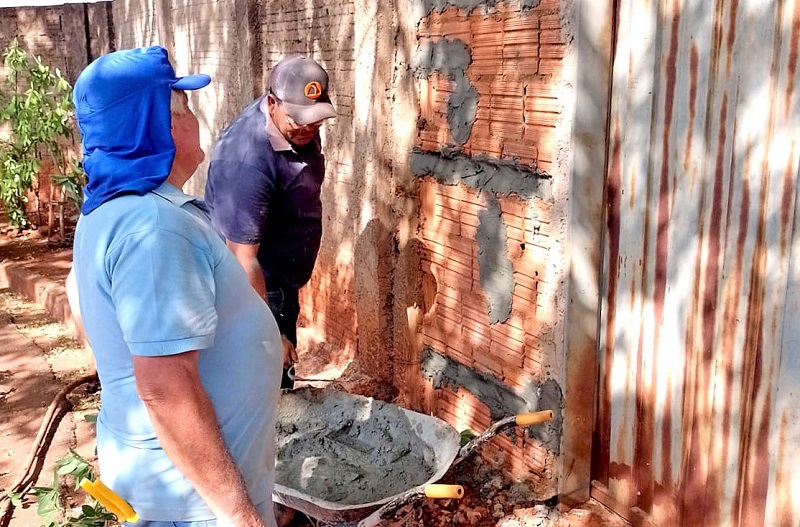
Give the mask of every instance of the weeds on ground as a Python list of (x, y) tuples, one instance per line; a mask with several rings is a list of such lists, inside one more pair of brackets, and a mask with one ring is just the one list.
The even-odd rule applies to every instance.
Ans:
[[(31, 491), (37, 501), (37, 514), (42, 518), (44, 527), (104, 527), (110, 525), (117, 525), (115, 516), (109, 512), (93, 498), (89, 498), (90, 504), (85, 504), (78, 508), (72, 508), (67, 505), (69, 495), (80, 488), (80, 482), (84, 479), (95, 480), (94, 471), (90, 463), (74, 451), (70, 449), (70, 454), (66, 457), (57, 462), (54, 472), (52, 486), (33, 487)], [(8, 493), (14, 506), (21, 506), (23, 494)], [(62, 478), (67, 481), (62, 485)]]

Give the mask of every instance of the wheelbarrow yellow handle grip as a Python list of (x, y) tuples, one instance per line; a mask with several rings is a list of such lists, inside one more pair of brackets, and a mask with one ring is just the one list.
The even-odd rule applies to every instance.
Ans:
[(516, 417), (516, 424), (519, 426), (527, 426), (539, 424), (546, 422), (552, 421), (554, 417), (552, 410), (546, 410), (537, 412), (522, 414), (518, 414)]
[(424, 487), (425, 496), (429, 498), (442, 499), (458, 499), (462, 498), (464, 494), (464, 490), (461, 485), (431, 484)]
[(102, 505), (112, 513), (117, 516), (120, 522), (135, 523), (139, 521), (138, 515), (133, 509), (125, 500), (103, 484), (99, 479), (93, 482), (85, 479), (79, 484), (83, 489), (97, 500)]

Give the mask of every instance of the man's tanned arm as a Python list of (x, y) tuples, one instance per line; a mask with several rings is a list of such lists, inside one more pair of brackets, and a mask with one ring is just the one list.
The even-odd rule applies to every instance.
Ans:
[(133, 361), (137, 390), (147, 409), (161, 446), (171, 461), (191, 483), (206, 503), (216, 515), (220, 526), (241, 527), (265, 527), (248, 494), (242, 477), (224, 443), (211, 402), (201, 383), (198, 368), (198, 351), (190, 351), (174, 355), (152, 357), (134, 356)]
[[(266, 301), (267, 295), (266, 286), (260, 264), (257, 259), (259, 244), (239, 244), (228, 240), (226, 243), (246, 272), (249, 282), (258, 294)], [(282, 340), (284, 351), (284, 367), (287, 368), (293, 363), (297, 361), (297, 353), (291, 342), (282, 334)]]
[(266, 299), (266, 286), (260, 264), (257, 258), (259, 248), (259, 244), (240, 244), (228, 240), (226, 243), (244, 269), (251, 285), (262, 298)]

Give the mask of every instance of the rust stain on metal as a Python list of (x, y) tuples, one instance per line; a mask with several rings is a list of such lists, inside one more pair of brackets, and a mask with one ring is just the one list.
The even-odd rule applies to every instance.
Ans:
[(792, 20), (792, 25), (790, 39), (790, 49), (787, 60), (788, 80), (785, 96), (785, 117), (790, 116), (792, 108), (791, 102), (795, 83), (795, 79), (800, 58), (800, 2), (795, 2)]
[[(707, 383), (702, 366), (704, 356), (696, 340), (694, 323), (700, 317), (703, 235), (705, 228), (705, 216), (700, 213), (696, 236), (697, 243), (694, 267), (694, 276), (692, 298), (686, 320), (685, 352), (686, 354), (681, 427), (683, 431), (681, 449), (682, 454), (681, 465), (681, 472), (684, 476), (680, 499), (681, 517), (686, 526), (703, 525), (704, 492), (706, 483), (705, 470), (705, 453), (700, 452), (700, 433), (697, 413), (702, 412), (704, 389)], [(703, 180), (697, 210), (702, 211), (706, 193), (706, 184)]]
[[(722, 425), (720, 438), (721, 450), (719, 457), (718, 466), (726, 466), (730, 450), (733, 404), (733, 392), (736, 346), (736, 337), (742, 289), (742, 280), (750, 214), (750, 186), (748, 178), (743, 176), (741, 184), (741, 203), (739, 207), (738, 228), (735, 250), (735, 259), (728, 286), (728, 294), (725, 298), (721, 332), (721, 367), (724, 374), (724, 394), (722, 406)], [(750, 173), (750, 145), (743, 154), (742, 173), (746, 175)], [(729, 185), (733, 186), (735, 172), (732, 165), (729, 177)], [(729, 199), (728, 208), (732, 208), (733, 202)], [(735, 143), (736, 128), (734, 130), (733, 142)]]
[(645, 381), (643, 372), (644, 360), (644, 351), (643, 340), (645, 332), (644, 322), (642, 319), (639, 334), (636, 365), (636, 419), (634, 441), (634, 459), (635, 487), (639, 496), (636, 505), (649, 512), (652, 506), (652, 483), (653, 437), (654, 409), (651, 399), (650, 381)]
[[(604, 445), (598, 472), (618, 483), (611, 490), (621, 502), (676, 525), (765, 525), (768, 505), (776, 526), (795, 526), (800, 519), (791, 471), (793, 412), (784, 411), (776, 431), (769, 428), (773, 411), (785, 403), (776, 384), (781, 324), (791, 323), (783, 304), (768, 293), (785, 276), (793, 248), (798, 201), (798, 140), (792, 137), (774, 157), (787, 124), (792, 124), (800, 64), (800, 0), (775, 0), (766, 11), (754, 11), (754, 4), (738, 0), (714, 0), (710, 20), (684, 20), (681, 30), (682, 0), (662, 0), (655, 54), (651, 120), (635, 123), (650, 128), (649, 143), (640, 147), (652, 171), (622, 178), (620, 132), (628, 124), (615, 115), (613, 140), (609, 146), (607, 242), (608, 268), (604, 388), (597, 434)], [(658, 365), (660, 337), (666, 307), (675, 299), (682, 307), (684, 370), (651, 372), (649, 364)], [(762, 83), (768, 83), (755, 124), (741, 120), (750, 113), (751, 81), (743, 82), (734, 53), (759, 54)], [(620, 332), (639, 317), (638, 340), (616, 342), (616, 317), (629, 308), (615, 305), (627, 293), (633, 320), (621, 319)], [(775, 40), (744, 51), (738, 28), (753, 23)], [(675, 290), (667, 280), (670, 270), (690, 264), (693, 282)], [(611, 366), (629, 371), (635, 379), (617, 387), (611, 400)], [(679, 50), (688, 56), (686, 86), (676, 85)], [(621, 222), (637, 221), (634, 239), (621, 239)], [(688, 203), (681, 202), (681, 190), (688, 184), (700, 187)], [(778, 441), (777, 464), (761, 459)], [(691, 37), (710, 30), (708, 49)], [(692, 261), (682, 262), (679, 253), (688, 247), (696, 253)], [(698, 223), (692, 229), (676, 212), (679, 208)], [(619, 453), (608, 457), (612, 437)], [(675, 98), (686, 91), (685, 107)], [(630, 209), (619, 210), (623, 199)]]
[(684, 150), (684, 169), (688, 170), (692, 152), (692, 147), (694, 128), (694, 124), (696, 116), (696, 110), (698, 86), (699, 53), (696, 42), (691, 45), (690, 60), (690, 76), (689, 80), (690, 84), (689, 92), (688, 121), (688, 126), (686, 138), (686, 144)]
[(666, 392), (664, 396), (661, 435), (661, 463), (662, 471), (660, 477), (662, 484), (668, 488), (671, 487), (672, 479), (672, 411), (671, 407), (672, 399), (672, 374), (671, 370), (667, 370), (666, 375)]
[[(778, 445), (776, 463), (776, 478), (775, 485), (778, 490), (777, 503), (777, 510), (775, 516), (778, 522), (778, 527), (796, 527), (797, 523), (794, 518), (794, 512), (795, 503), (792, 493), (791, 481), (792, 473), (795, 467), (790, 467), (790, 462), (786, 462), (787, 454), (787, 431), (789, 418), (786, 409), (781, 415), (778, 433)], [(790, 448), (789, 456), (792, 457), (797, 446), (793, 444)]]
[[(713, 24), (713, 28), (711, 43), (710, 66), (709, 71), (710, 75), (709, 80), (710, 84), (708, 94), (714, 94), (717, 77), (717, 72), (719, 72), (719, 62), (723, 38), (723, 21), (724, 17), (723, 13), (726, 4), (726, 0), (716, 0)], [(707, 107), (706, 116), (711, 116), (710, 108)], [(711, 104), (712, 97), (708, 97), (707, 105)]]
[(726, 144), (726, 132), (728, 96), (724, 93), (720, 115), (720, 124), (718, 133), (716, 159), (709, 226), (707, 237), (707, 266), (705, 270), (705, 290), (703, 296), (702, 318), (703, 338), (703, 349), (707, 359), (713, 359), (714, 347), (716, 308), (718, 298), (719, 278), (720, 241), (723, 211), (722, 206), (724, 187), (724, 160)]
[[(755, 428), (757, 413), (755, 406), (755, 399), (761, 385), (763, 352), (763, 323), (766, 265), (767, 256), (766, 237), (768, 186), (768, 170), (762, 170), (758, 222), (755, 238), (755, 248), (751, 273), (745, 324), (742, 367), (742, 385), (740, 394), (739, 409), (741, 416), (739, 435), (739, 462), (736, 488), (738, 499), (733, 500), (733, 517), (742, 519), (742, 525), (759, 525), (763, 523), (766, 500), (767, 480), (761, 480), (762, 470), (752, 465), (765, 465), (768, 475), (769, 465), (752, 458), (752, 454), (759, 455), (769, 449), (759, 451), (761, 430)], [(767, 416), (771, 409), (766, 408)]]
[[(728, 185), (727, 207), (726, 208), (724, 233), (730, 233), (732, 213), (733, 215), (734, 190), (738, 181), (735, 176), (737, 173), (738, 161), (735, 153), (730, 156), (729, 164)], [(737, 143), (738, 120), (734, 117), (731, 144), (735, 150)], [(729, 236), (725, 236), (724, 241), (725, 243), (723, 253), (727, 255), (729, 250), (728, 244)], [(739, 90), (737, 85), (735, 101), (732, 106), (734, 108), (738, 107), (739, 95)]]
[(793, 220), (794, 198), (796, 192), (794, 184), (794, 179), (796, 174), (795, 159), (795, 141), (793, 139), (784, 172), (783, 179), (783, 186), (781, 203), (780, 242), (780, 254), (782, 258), (786, 256), (788, 249), (788, 230), (793, 228)]
[(608, 258), (608, 277), (607, 308), (603, 381), (601, 389), (601, 403), (598, 410), (598, 424), (595, 436), (596, 448), (593, 448), (593, 466), (596, 470), (595, 477), (603, 483), (607, 485), (609, 474), (611, 422), (612, 403), (610, 382), (612, 371), (615, 340), (617, 287), (619, 276), (621, 204), (621, 182), (622, 176), (620, 123), (616, 117), (613, 124), (613, 135), (607, 181), (607, 207), (606, 224), (609, 251)]
[(635, 502), (634, 496), (636, 492), (634, 471), (633, 467), (622, 463), (612, 462), (609, 466), (609, 479), (614, 480), (622, 484), (618, 486), (628, 491), (627, 493), (621, 496), (621, 500), (628, 505), (632, 507)]
[[(673, 2), (671, 25), (670, 45), (664, 72), (666, 88), (664, 103), (664, 119), (661, 142), (661, 167), (658, 184), (653, 289), (653, 313), (654, 321), (653, 349), (650, 353), (653, 365), (658, 363), (659, 345), (666, 291), (669, 255), (670, 195), (670, 136), (673, 124), (677, 75), (677, 61), (679, 49), (680, 11), (678, 2)], [(653, 474), (654, 446), (657, 368), (652, 367), (649, 379), (644, 380), (642, 369), (644, 362), (643, 339), (646, 327), (642, 324), (639, 343), (637, 371), (637, 411), (636, 444), (634, 460), (637, 476), (638, 506), (647, 513), (652, 511), (654, 492), (654, 479)], [(649, 215), (646, 208), (645, 235), (643, 257), (648, 259), (650, 226)], [(649, 272), (648, 266), (644, 265), (642, 271), (644, 283)]]
[[(721, 243), (723, 212), (722, 207), (724, 188), (725, 153), (727, 142), (728, 95), (723, 94), (719, 118), (719, 127), (716, 148), (716, 158), (711, 199), (711, 210), (707, 238), (707, 257), (704, 278), (705, 289), (703, 294), (702, 313), (702, 330), (703, 362), (708, 381), (712, 382), (715, 352), (716, 322), (716, 310), (719, 294)], [(708, 471), (705, 492), (705, 514), (708, 525), (717, 525), (719, 516), (719, 499), (724, 479), (720, 479), (719, 474), (711, 462), (715, 457), (709, 452), (711, 466)]]
[(736, 32), (736, 23), (738, 12), (739, 0), (732, 0), (729, 14), (728, 29), (726, 71), (726, 75), (730, 77)]

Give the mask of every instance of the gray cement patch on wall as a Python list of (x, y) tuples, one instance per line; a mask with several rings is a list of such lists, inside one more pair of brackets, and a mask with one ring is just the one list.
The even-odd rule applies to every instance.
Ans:
[(418, 176), (431, 176), (439, 182), (448, 185), (464, 184), (474, 189), (490, 192), (502, 196), (516, 195), (524, 199), (538, 198), (547, 199), (552, 198), (551, 176), (537, 170), (487, 156), (476, 156), (470, 157), (457, 151), (425, 152), (414, 150), (411, 155), (410, 163), (412, 172)]
[(498, 202), (493, 196), (489, 198), (486, 208), (478, 213), (479, 223), (477, 230), (476, 240), (478, 247), (479, 280), (487, 299), (489, 320), (491, 324), (503, 323), (510, 318), (515, 284), (513, 266), (508, 256), (506, 228), (502, 218), (502, 211)]
[(517, 414), (542, 410), (553, 410), (554, 418), (553, 422), (527, 428), (529, 436), (537, 439), (557, 455), (559, 455), (563, 416), (563, 394), (560, 386), (554, 379), (548, 379), (540, 383), (530, 379), (521, 394), (516, 392), (491, 375), (471, 369), (429, 347), (422, 352), (421, 368), (423, 377), (431, 381), (434, 387), (441, 389), (448, 388), (457, 389), (462, 388), (470, 392), (486, 406), (493, 422)]
[(426, 40), (419, 45), (412, 60), (414, 71), (418, 77), (425, 78), (433, 73), (437, 72), (453, 80), (455, 84), (455, 89), (448, 99), (447, 108), (447, 119), (450, 132), (455, 143), (463, 145), (468, 139), (477, 114), (479, 95), (476, 88), (471, 84), (465, 72), (471, 62), (471, 57), (467, 46), (460, 40), (443, 39), (434, 41)]

